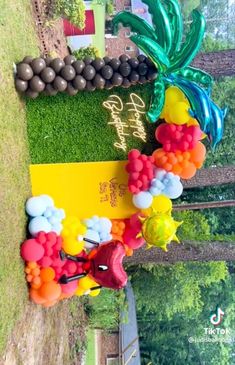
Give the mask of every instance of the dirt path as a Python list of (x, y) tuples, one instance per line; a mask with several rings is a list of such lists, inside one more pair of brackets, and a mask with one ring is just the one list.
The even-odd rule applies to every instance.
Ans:
[(82, 308), (82, 304), (78, 306), (79, 319), (74, 320), (69, 309), (69, 302), (65, 301), (54, 308), (43, 309), (42, 307), (34, 305), (30, 303), (26, 309), (22, 319), (18, 322), (9, 340), (4, 354), (0, 361), (0, 365), (67, 365), (71, 364), (81, 365), (82, 352), (83, 344), (85, 336), (86, 322)]

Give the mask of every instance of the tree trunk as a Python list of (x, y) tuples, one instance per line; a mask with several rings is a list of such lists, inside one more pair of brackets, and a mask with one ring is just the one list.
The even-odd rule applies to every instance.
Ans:
[(235, 183), (235, 165), (230, 165), (232, 166), (218, 167), (214, 167), (202, 169), (198, 170), (195, 176), (191, 179), (187, 180), (183, 180), (183, 183), (184, 189), (197, 187), (210, 186), (220, 185), (224, 184)]
[(143, 264), (154, 263), (158, 264), (162, 263), (164, 264), (168, 263), (170, 264), (178, 262), (187, 261), (235, 261), (235, 244), (226, 242), (200, 242), (200, 246), (198, 246), (198, 242), (192, 241), (184, 241), (183, 245), (174, 243), (169, 245), (169, 251), (165, 252), (159, 248), (154, 247), (151, 249), (147, 250), (143, 247), (135, 251), (133, 256), (127, 258), (125, 261), (126, 264)]
[(235, 49), (229, 49), (231, 50), (226, 50), (213, 52), (203, 53), (199, 53), (197, 57), (193, 60), (192, 66), (203, 70), (207, 72), (213, 76), (215, 78), (217, 78), (223, 76), (231, 76), (235, 74), (235, 61), (234, 63), (235, 55)]
[(198, 210), (212, 208), (218, 208), (231, 206), (235, 206), (235, 200), (220, 200), (222, 201), (203, 202), (199, 203), (183, 204), (173, 205), (173, 209), (176, 211), (193, 210)]

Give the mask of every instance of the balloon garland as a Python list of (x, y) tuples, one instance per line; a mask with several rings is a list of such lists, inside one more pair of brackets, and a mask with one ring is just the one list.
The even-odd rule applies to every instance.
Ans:
[(224, 120), (227, 110), (222, 110), (210, 99), (211, 76), (202, 71), (189, 66), (199, 49), (202, 41), (205, 28), (205, 19), (196, 9), (192, 13), (192, 23), (185, 41), (182, 45), (183, 23), (180, 8), (177, 0), (160, 1), (150, 0), (142, 0), (147, 5), (153, 20), (153, 27), (137, 16), (128, 12), (122, 12), (113, 17), (114, 28), (117, 33), (119, 23), (130, 27), (135, 34), (131, 36), (132, 41), (148, 56), (141, 55), (134, 59), (122, 54), (119, 59), (106, 57), (93, 60), (87, 56), (83, 61), (78, 61), (72, 56), (68, 56), (63, 60), (25, 57), (17, 67), (15, 83), (17, 90), (35, 99), (41, 91), (51, 96), (64, 91), (73, 96), (80, 90), (110, 89), (115, 86), (129, 87), (133, 84), (154, 81), (154, 88), (152, 104), (147, 114), (149, 122), (156, 122), (159, 117), (165, 121), (155, 129), (155, 138), (163, 147), (155, 150), (151, 156), (147, 156), (136, 150), (130, 150), (126, 170), (128, 177), (128, 188), (133, 197), (133, 203), (137, 210), (135, 214), (124, 220), (110, 220), (105, 217), (92, 216), (82, 220), (77, 217), (67, 217), (63, 209), (56, 208), (52, 199), (46, 195), (30, 198), (26, 204), (26, 211), (29, 217), (28, 231), (31, 237), (21, 245), (21, 256), (26, 261), (25, 271), (31, 300), (46, 307), (54, 306), (58, 301), (73, 295), (98, 295), (102, 287), (120, 289), (126, 285), (127, 275), (123, 267), (123, 257), (132, 255), (134, 251), (146, 244), (148, 248), (155, 246), (167, 252), (167, 245), (172, 241), (178, 242), (177, 229), (182, 223), (173, 220), (171, 199), (177, 199), (183, 192), (182, 179), (191, 179), (203, 164), (207, 150), (201, 141), (208, 135), (213, 149), (222, 140)]

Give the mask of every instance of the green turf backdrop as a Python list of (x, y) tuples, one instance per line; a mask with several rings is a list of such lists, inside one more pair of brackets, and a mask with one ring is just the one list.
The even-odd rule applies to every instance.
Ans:
[[(31, 159), (32, 163), (58, 163), (88, 161), (122, 160), (127, 158), (126, 153), (113, 147), (114, 142), (117, 141), (117, 136), (116, 129), (107, 123), (111, 120), (111, 112), (102, 106), (103, 101), (107, 100), (108, 96), (112, 94), (116, 94), (122, 99), (124, 103), (129, 101), (129, 96), (131, 92), (138, 94), (145, 101), (147, 111), (150, 104), (152, 91), (152, 84), (140, 85), (128, 89), (116, 88), (110, 91), (104, 90), (89, 92), (79, 92), (76, 96), (71, 97), (61, 93), (54, 97), (41, 96), (35, 100), (27, 99), (28, 135), (29, 139)], [(145, 125), (148, 138), (148, 144), (134, 137), (127, 137), (128, 149), (137, 148), (148, 154), (148, 146), (152, 152), (154, 140), (154, 133), (156, 125), (148, 123), (144, 115), (140, 118), (145, 121)], [(129, 115), (124, 113), (122, 120)]]

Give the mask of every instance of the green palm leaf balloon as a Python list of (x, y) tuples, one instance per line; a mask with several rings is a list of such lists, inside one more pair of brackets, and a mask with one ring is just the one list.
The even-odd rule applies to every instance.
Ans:
[(179, 5), (178, 0), (165, 0), (164, 3), (166, 7), (170, 24), (171, 28), (172, 36), (172, 43), (171, 47), (168, 52), (168, 57), (171, 58), (175, 53), (175, 52), (179, 51), (181, 45), (183, 33), (183, 21), (181, 11), (181, 9)]

